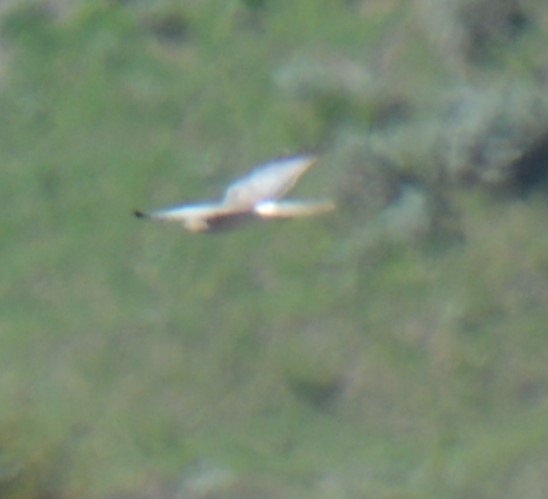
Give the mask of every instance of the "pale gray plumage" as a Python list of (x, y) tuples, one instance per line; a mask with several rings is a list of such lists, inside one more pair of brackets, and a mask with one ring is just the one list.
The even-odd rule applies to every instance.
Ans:
[(302, 156), (279, 160), (270, 162), (255, 169), (243, 177), (232, 183), (226, 190), (223, 202), (230, 205), (238, 205), (253, 206), (263, 201), (279, 199), (285, 195), (295, 184), (301, 176), (313, 166), (317, 162), (317, 158), (310, 156)]
[(335, 205), (330, 201), (279, 201), (295, 184), (301, 176), (316, 163), (317, 158), (313, 156), (297, 156), (267, 163), (256, 168), (228, 186), (221, 201), (177, 206), (147, 213), (135, 210), (135, 216), (164, 221), (175, 221), (183, 224), (186, 229), (192, 232), (205, 232), (229, 228), (251, 219), (283, 219), (316, 215), (333, 210)]

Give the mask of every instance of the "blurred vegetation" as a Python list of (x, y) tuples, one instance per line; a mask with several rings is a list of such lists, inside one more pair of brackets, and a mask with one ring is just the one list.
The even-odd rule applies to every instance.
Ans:
[[(0, 322), (0, 497), (5, 498), (195, 498), (216, 497), (543, 498), (548, 496), (548, 234), (546, 222), (548, 203), (548, 6), (544, 0), (380, 0), (335, 2), (324, 0), (13, 1), (0, 5), (0, 187), (4, 201), (0, 277), (2, 312)], [(130, 211), (216, 196), (226, 183), (259, 162), (300, 151), (318, 151), (322, 159), (298, 191), (334, 197), (339, 210), (326, 218), (256, 226), (219, 236), (191, 236), (172, 226), (137, 223)]]

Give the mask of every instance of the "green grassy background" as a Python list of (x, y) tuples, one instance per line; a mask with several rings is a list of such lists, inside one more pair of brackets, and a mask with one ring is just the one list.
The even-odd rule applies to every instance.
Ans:
[[(0, 253), (0, 496), (8, 498), (188, 498), (216, 497), (545, 498), (548, 494), (548, 240), (546, 183), (548, 128), (548, 10), (543, 1), (476, 2), (283, 0), (166, 2), (11, 2), (0, 10), (0, 186), (3, 202)], [(175, 226), (139, 223), (130, 211), (216, 196), (229, 181), (259, 162), (299, 151), (320, 151), (322, 160), (297, 189), (300, 195), (333, 196), (339, 208), (334, 215), (312, 220), (254, 226), (218, 236), (191, 236)]]

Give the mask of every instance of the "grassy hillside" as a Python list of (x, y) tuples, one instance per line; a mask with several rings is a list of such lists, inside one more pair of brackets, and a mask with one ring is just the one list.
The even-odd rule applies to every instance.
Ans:
[[(246, 498), (265, 497), (356, 498), (544, 498), (548, 493), (548, 306), (548, 93), (548, 8), (542, 0), (429, 1), (226, 0), (135, 2), (28, 2), (6, 2), (0, 10), (0, 189), (4, 203), (0, 252), (0, 497), (11, 499), (52, 498)], [(262, 160), (304, 151), (316, 151), (322, 159), (296, 189), (296, 195), (333, 197), (338, 211), (320, 218), (254, 226), (221, 235), (190, 235), (176, 226), (138, 222), (131, 211), (216, 197), (228, 182)]]

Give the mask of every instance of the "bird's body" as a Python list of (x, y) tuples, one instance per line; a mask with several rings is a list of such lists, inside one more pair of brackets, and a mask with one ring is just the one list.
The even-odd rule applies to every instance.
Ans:
[(299, 156), (271, 162), (256, 168), (228, 186), (221, 201), (176, 206), (147, 213), (135, 210), (135, 215), (140, 218), (149, 218), (162, 221), (175, 221), (180, 223), (191, 232), (204, 232), (225, 229), (253, 219), (291, 218), (316, 215), (332, 210), (334, 206), (331, 201), (279, 201), (283, 196), (293, 187), (300, 177), (316, 163), (317, 159), (312, 156)]

